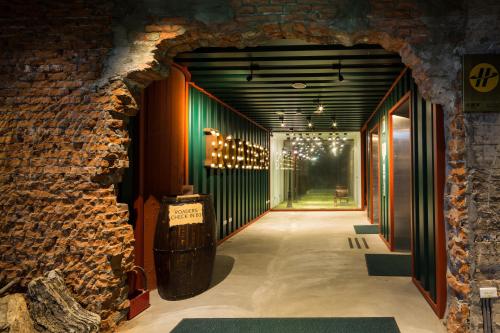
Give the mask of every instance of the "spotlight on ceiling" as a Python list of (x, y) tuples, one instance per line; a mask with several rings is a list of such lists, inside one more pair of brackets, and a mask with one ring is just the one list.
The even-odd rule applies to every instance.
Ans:
[(280, 126), (283, 127), (285, 127), (284, 118), (285, 117), (281, 116), (279, 118), (280, 122)]
[(308, 116), (307, 119), (308, 124), (307, 124), (309, 128), (312, 128), (313, 126), (313, 124), (310, 116)]
[(335, 128), (337, 127), (337, 122), (335, 117), (332, 117), (332, 127)]

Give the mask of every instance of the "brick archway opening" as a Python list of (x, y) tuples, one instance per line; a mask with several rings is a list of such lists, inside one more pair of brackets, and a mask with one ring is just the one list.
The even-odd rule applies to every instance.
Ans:
[[(465, 131), (459, 89), (456, 84), (459, 73), (457, 64), (460, 60), (457, 56), (447, 64), (447, 69), (439, 68), (442, 64), (432, 62), (430, 58), (425, 59), (417, 46), (425, 42), (425, 38), (417, 32), (396, 36), (380, 31), (346, 32), (299, 23), (292, 23), (284, 25), (270, 23), (257, 30), (243, 30), (236, 24), (223, 25), (207, 32), (205, 25), (188, 23), (181, 19), (165, 19), (160, 22), (146, 26), (144, 32), (138, 32), (135, 37), (149, 45), (146, 52), (135, 54), (135, 59), (142, 59), (133, 65), (123, 63), (112, 57), (109, 63), (108, 73), (123, 71), (121, 75), (114, 78), (108, 89), (118, 108), (129, 108), (128, 113), (133, 114), (140, 109), (138, 102), (141, 90), (155, 80), (166, 78), (168, 74), (168, 68), (177, 54), (194, 50), (200, 47), (238, 47), (257, 46), (271, 40), (292, 39), (319, 44), (340, 44), (346, 46), (357, 44), (379, 44), (386, 50), (399, 53), (404, 64), (410, 68), (421, 93), (425, 98), (443, 107), (445, 121), (447, 168), (445, 198), (445, 215), (448, 247), (447, 252), (448, 266), (447, 277), (449, 289), (446, 316), (447, 327), (451, 331), (458, 331), (469, 324), (469, 304), (467, 298), (469, 291), (469, 263), (467, 255), (467, 246), (463, 241), (465, 236), (464, 229), (460, 224), (465, 214), (463, 208), (465, 197), (456, 194), (464, 190), (463, 178), (464, 174), (463, 152), (459, 147), (464, 144)], [(443, 78), (443, 71), (448, 74)]]
[[(128, 166), (127, 150), (131, 140), (127, 132), (127, 118), (140, 112), (140, 92), (153, 81), (166, 78), (174, 55), (200, 47), (252, 47), (270, 40), (297, 39), (318, 44), (378, 44), (392, 52), (400, 53), (403, 63), (410, 68), (421, 93), (429, 101), (443, 106), (446, 130), (446, 187), (444, 213), (447, 232), (448, 294), (446, 318), (449, 331), (463, 332), (481, 326), (477, 282), (481, 278), (496, 281), (486, 273), (490, 266), (477, 267), (474, 223), (480, 219), (470, 211), (471, 196), (466, 182), (482, 180), (472, 174), (467, 164), (467, 118), (462, 111), (460, 82), (461, 55), (466, 48), (486, 52), (490, 44), (478, 45), (464, 40), (490, 41), (494, 50), (498, 49), (498, 39), (486, 37), (499, 23), (494, 15), (483, 23), (470, 19), (478, 11), (477, 20), (481, 20), (494, 4), (420, 1), (336, 1), (295, 2), (275, 0), (81, 1), (54, 7), (53, 2), (12, 3), (5, 5), (8, 14), (2, 22), (2, 78), (5, 78), (0, 91), (2, 144), (0, 169), (1, 201), (5, 214), (0, 229), (0, 286), (17, 277), (20, 278), (18, 290), (25, 291), (28, 282), (57, 267), (64, 274), (66, 284), (86, 308), (101, 315), (103, 330), (111, 330), (125, 318), (128, 309), (126, 272), (133, 268), (134, 232), (129, 224), (128, 205), (118, 202), (115, 190)], [(484, 123), (497, 121), (494, 115), (478, 119)], [(495, 251), (484, 251), (486, 257)]]

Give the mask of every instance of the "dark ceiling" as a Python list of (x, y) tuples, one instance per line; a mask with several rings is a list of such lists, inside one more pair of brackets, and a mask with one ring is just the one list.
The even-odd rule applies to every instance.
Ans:
[[(350, 47), (335, 45), (316, 45), (292, 43), (288, 45), (275, 45), (243, 48), (202, 48), (195, 51), (178, 55), (175, 60), (179, 64), (187, 67), (191, 73), (193, 82), (265, 127), (278, 132), (292, 128), (296, 131), (313, 130), (326, 131), (331, 130), (335, 118), (338, 131), (356, 131), (360, 129), (403, 68), (399, 55), (388, 52), (376, 45), (357, 45)], [(294, 89), (291, 83), (304, 83), (308, 86), (303, 89)], [(324, 112), (316, 115), (318, 100), (324, 107)], [(339, 63), (341, 75), (345, 80), (339, 81)], [(248, 81), (251, 71), (253, 67), (253, 78)], [(308, 126), (309, 116), (314, 127)], [(281, 126), (282, 121), (286, 126)]]

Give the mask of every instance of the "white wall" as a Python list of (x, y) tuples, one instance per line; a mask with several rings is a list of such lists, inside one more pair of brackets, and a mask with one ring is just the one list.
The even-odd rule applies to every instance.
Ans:
[(284, 172), (281, 168), (281, 154), (283, 149), (284, 137), (279, 134), (274, 134), (271, 138), (271, 142), (270, 153), (271, 157), (270, 174), (271, 190), (270, 194), (271, 200), (271, 208), (275, 207), (284, 200), (283, 187), (284, 176)]

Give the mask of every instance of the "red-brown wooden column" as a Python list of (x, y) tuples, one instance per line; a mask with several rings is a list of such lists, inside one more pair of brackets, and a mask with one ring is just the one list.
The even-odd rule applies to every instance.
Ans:
[(143, 158), (142, 164), (143, 194), (143, 253), (137, 253), (143, 257), (143, 263), (148, 279), (150, 289), (156, 288), (156, 280), (154, 268), (153, 243), (156, 223), (162, 196), (170, 194), (180, 194), (182, 185), (186, 183), (186, 179), (187, 111), (187, 100), (186, 77), (184, 71), (172, 66), (168, 79), (154, 82), (145, 89), (144, 95), (143, 114), (141, 128)]

